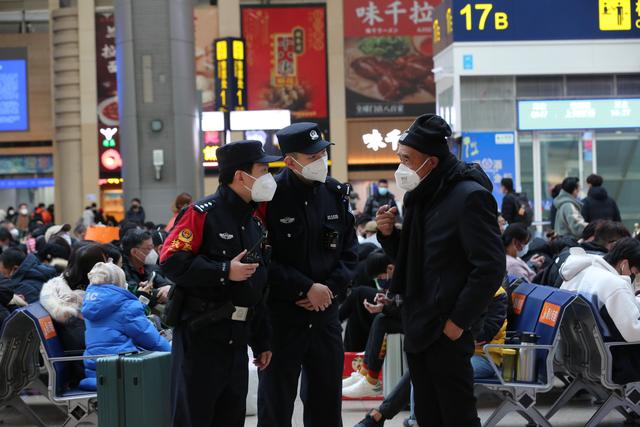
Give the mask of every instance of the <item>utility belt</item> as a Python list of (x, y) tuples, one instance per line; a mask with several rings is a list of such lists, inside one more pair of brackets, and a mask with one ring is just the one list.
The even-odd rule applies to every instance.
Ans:
[(175, 326), (180, 322), (183, 313), (187, 312), (195, 314), (187, 321), (191, 330), (197, 330), (207, 325), (217, 323), (223, 320), (229, 319), (234, 321), (245, 322), (250, 321), (254, 313), (254, 308), (235, 306), (229, 301), (223, 303), (215, 302), (185, 294), (185, 290), (173, 284), (169, 294), (169, 302), (165, 311), (165, 315), (163, 321), (170, 326)]

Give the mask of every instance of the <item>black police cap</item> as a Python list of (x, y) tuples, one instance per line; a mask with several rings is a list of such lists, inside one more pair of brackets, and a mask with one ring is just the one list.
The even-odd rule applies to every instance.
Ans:
[(319, 152), (333, 144), (328, 141), (324, 140), (321, 132), (317, 124), (309, 122), (299, 122), (286, 127), (276, 132), (280, 148), (283, 155), (289, 153), (294, 152), (306, 154), (314, 154)]
[(418, 117), (405, 133), (401, 135), (399, 143), (403, 145), (409, 146), (423, 153), (439, 157), (446, 155), (449, 151), (447, 143), (447, 137), (451, 136), (451, 128), (443, 118), (435, 114), (426, 114)]
[(216, 153), (220, 170), (227, 170), (232, 169), (244, 164), (252, 163), (269, 163), (281, 160), (281, 156), (276, 156), (268, 155), (264, 150), (261, 141), (243, 140), (224, 145), (217, 149)]

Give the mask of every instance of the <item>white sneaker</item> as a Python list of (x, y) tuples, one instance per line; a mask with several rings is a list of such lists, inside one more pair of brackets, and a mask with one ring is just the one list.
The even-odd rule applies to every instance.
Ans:
[(343, 397), (352, 398), (356, 399), (359, 398), (370, 397), (374, 397), (381, 396), (383, 392), (381, 382), (379, 382), (375, 385), (370, 384), (364, 376), (362, 379), (356, 383), (348, 387), (343, 389), (342, 393)]
[(342, 387), (343, 389), (348, 387), (360, 381), (364, 377), (359, 371), (355, 371), (348, 377), (342, 380)]

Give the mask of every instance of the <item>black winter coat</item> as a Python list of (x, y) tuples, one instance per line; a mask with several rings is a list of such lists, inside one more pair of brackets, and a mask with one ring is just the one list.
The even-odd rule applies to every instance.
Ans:
[(601, 187), (593, 187), (589, 190), (588, 197), (583, 201), (582, 214), (586, 222), (592, 222), (600, 219), (621, 222), (621, 217), (619, 209), (616, 203), (608, 194), (605, 188)]
[(451, 155), (442, 159), (438, 167), (415, 189), (405, 196), (405, 217), (402, 232), (396, 229), (388, 238), (378, 232), (378, 238), (386, 252), (397, 260), (391, 291), (401, 295), (403, 299), (401, 310), (405, 334), (405, 351), (416, 354), (425, 350), (441, 336), (445, 323), (448, 319), (468, 331), (486, 310), (503, 279), (506, 268), (506, 258), (497, 221), (497, 204), (491, 193), (492, 183), (479, 166), (462, 163)]
[(55, 268), (41, 263), (35, 255), (29, 254), (22, 263), (17, 271), (11, 277), (8, 287), (13, 293), (23, 295), (27, 303), (32, 303), (38, 301), (43, 284), (55, 276), (57, 272)]

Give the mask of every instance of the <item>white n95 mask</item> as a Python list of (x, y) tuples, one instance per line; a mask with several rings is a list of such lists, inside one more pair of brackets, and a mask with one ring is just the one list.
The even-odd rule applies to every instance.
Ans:
[[(271, 173), (268, 173), (258, 178), (256, 178), (249, 174), (245, 173), (247, 176), (251, 177), (255, 181), (251, 190), (251, 197), (254, 202), (267, 202), (272, 200), (277, 188), (277, 184)], [(247, 189), (249, 188), (245, 186)]]
[(305, 166), (304, 166), (295, 159), (292, 159), (302, 167), (301, 175), (305, 178), (311, 181), (317, 181), (323, 183), (325, 183), (328, 172), (328, 156), (324, 156), (316, 160)]

